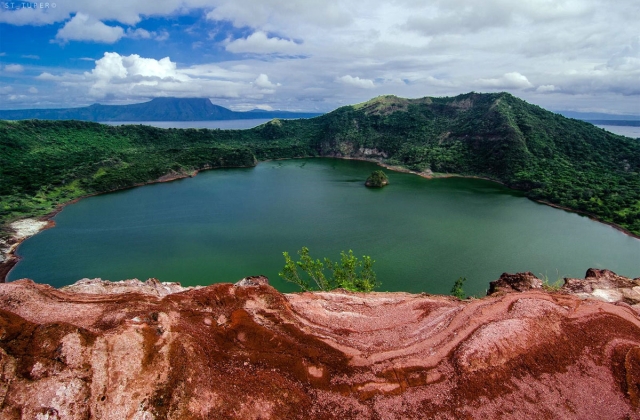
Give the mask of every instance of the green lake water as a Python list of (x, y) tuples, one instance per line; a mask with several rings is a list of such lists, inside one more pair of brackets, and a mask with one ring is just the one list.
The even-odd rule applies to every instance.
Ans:
[(26, 277), (58, 287), (86, 278), (122, 279), (155, 277), (162, 281), (176, 281), (186, 285), (204, 285), (219, 282), (234, 282), (245, 276), (263, 274), (281, 291), (295, 291), (295, 286), (283, 282), (277, 274), (283, 265), (282, 251), (294, 254), (303, 246), (309, 247), (312, 257), (338, 259), (340, 251), (352, 249), (357, 256), (370, 255), (375, 261), (374, 268), (382, 285), (380, 290), (436, 293), (448, 293), (456, 278), (466, 276), (465, 293), (484, 295), (489, 283), (505, 272), (530, 271), (537, 275), (546, 274), (551, 281), (563, 276), (582, 277), (589, 267), (608, 268), (624, 276), (640, 277), (640, 241), (587, 218), (530, 201), (517, 192), (485, 180), (455, 178), (427, 180), (414, 175), (387, 171), (391, 185), (379, 190), (364, 187), (364, 180), (378, 166), (366, 162), (330, 159), (303, 159), (260, 163), (256, 168), (205, 171), (193, 178), (152, 185), (88, 198), (68, 206), (54, 218), (57, 226), (28, 239), (17, 249), (22, 261), (9, 273), (8, 281)]

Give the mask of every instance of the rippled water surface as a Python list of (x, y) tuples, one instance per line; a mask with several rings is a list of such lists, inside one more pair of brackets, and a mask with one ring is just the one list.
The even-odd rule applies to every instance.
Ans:
[(282, 292), (296, 289), (277, 278), (283, 264), (282, 251), (294, 252), (304, 245), (310, 248), (312, 256), (337, 259), (340, 251), (352, 249), (357, 256), (370, 255), (376, 260), (374, 267), (382, 284), (381, 290), (439, 293), (448, 293), (455, 278), (466, 276), (465, 291), (470, 294), (484, 294), (489, 282), (504, 272), (530, 271), (537, 275), (545, 274), (553, 281), (560, 276), (583, 276), (588, 267), (609, 268), (625, 276), (640, 277), (640, 241), (585, 217), (532, 202), (519, 193), (485, 180), (454, 178), (429, 180), (413, 175), (387, 171), (391, 184), (379, 191), (365, 188), (364, 180), (378, 166), (365, 162), (329, 159), (304, 159), (261, 163), (256, 168), (211, 170), (189, 179), (151, 185), (85, 199), (66, 207), (55, 219), (57, 226), (25, 241), (18, 250), (23, 259), (9, 275), (10, 280), (26, 277), (58, 287), (88, 276), (113, 280), (156, 277), (162, 281), (178, 281), (186, 285), (234, 282), (247, 275), (265, 274)]

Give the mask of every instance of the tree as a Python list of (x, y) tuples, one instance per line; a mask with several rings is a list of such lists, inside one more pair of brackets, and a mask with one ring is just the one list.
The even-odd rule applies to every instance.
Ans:
[(466, 278), (462, 277), (460, 277), (455, 281), (450, 293), (459, 299), (464, 299), (467, 297), (466, 296), (463, 289), (463, 284), (466, 280)]
[(376, 170), (368, 177), (365, 183), (366, 187), (375, 187), (379, 188), (384, 186), (389, 183), (387, 175), (381, 170)]
[[(295, 263), (287, 252), (282, 252), (286, 262), (283, 270), (279, 274), (284, 280), (298, 285), (303, 291), (320, 290), (325, 291), (339, 288), (359, 292), (369, 292), (379, 285), (372, 267), (375, 261), (368, 256), (363, 256), (362, 261), (354, 256), (352, 249), (347, 253), (341, 252), (339, 262), (333, 262), (326, 257), (323, 261), (309, 257), (309, 248), (303, 247), (298, 253), (301, 259)], [(298, 272), (298, 267), (306, 274), (303, 279)], [(330, 277), (324, 276), (325, 269), (331, 273)]]

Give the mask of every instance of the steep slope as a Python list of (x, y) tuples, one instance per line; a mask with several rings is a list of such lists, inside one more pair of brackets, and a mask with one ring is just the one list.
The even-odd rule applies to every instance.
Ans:
[[(640, 419), (640, 316), (630, 305), (579, 299), (569, 294), (549, 293), (536, 289), (463, 301), (450, 297), (393, 293), (356, 294), (342, 291), (283, 295), (266, 284), (263, 278), (247, 278), (235, 285), (221, 284), (186, 291), (177, 284), (161, 284), (156, 280), (113, 283), (89, 280), (58, 290), (26, 280), (0, 285), (0, 417), (4, 419), (38, 418), (83, 419), (380, 419), (543, 418), (582, 419)], [(515, 278), (531, 276), (523, 272)]]
[(388, 164), (403, 166), (416, 171), (486, 177), (526, 191), (529, 197), (593, 215), (601, 220), (614, 223), (640, 236), (640, 141), (610, 133), (585, 122), (566, 118), (525, 102), (507, 93), (489, 94), (470, 93), (451, 98), (404, 99), (391, 96), (380, 97), (359, 105), (343, 107), (333, 112), (308, 121), (284, 121), (272, 138), (283, 139), (295, 137), (300, 132), (306, 133), (315, 151), (320, 155), (376, 158)]
[(0, 119), (11, 120), (37, 119), (50, 120), (112, 121), (197, 121), (272, 118), (306, 118), (317, 116), (317, 113), (301, 113), (282, 111), (260, 111), (236, 112), (220, 106), (212, 104), (210, 100), (205, 98), (179, 98), (164, 97), (155, 98), (148, 102), (128, 105), (108, 105), (94, 104), (88, 107), (59, 109), (0, 110)]

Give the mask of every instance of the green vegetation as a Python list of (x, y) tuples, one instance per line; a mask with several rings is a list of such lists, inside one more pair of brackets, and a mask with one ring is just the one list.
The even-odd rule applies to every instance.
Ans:
[(564, 283), (562, 276), (561, 277), (557, 271), (557, 276), (555, 281), (552, 284), (547, 274), (546, 273), (544, 274), (540, 273), (540, 277), (542, 281), (542, 288), (547, 291), (557, 291), (561, 289)]
[[(308, 248), (304, 247), (298, 252), (301, 261), (294, 262), (287, 252), (283, 253), (285, 260), (285, 266), (279, 274), (283, 279), (299, 286), (303, 291), (318, 290), (326, 291), (340, 288), (357, 292), (369, 292), (379, 285), (376, 280), (376, 275), (372, 268), (374, 261), (367, 255), (361, 260), (354, 256), (351, 250), (346, 254), (343, 250), (340, 255), (340, 262), (335, 263), (327, 258), (322, 261), (318, 259), (314, 260), (310, 257)], [(302, 278), (298, 272), (298, 267), (307, 275)], [(328, 278), (324, 273), (325, 269), (332, 273)]]
[(471, 93), (455, 97), (408, 99), (386, 96), (353, 106), (346, 106), (319, 117), (305, 120), (276, 120), (249, 130), (229, 130), (163, 129), (141, 126), (109, 126), (79, 121), (0, 121), (0, 225), (21, 217), (45, 215), (61, 204), (82, 196), (139, 185), (169, 174), (189, 174), (204, 168), (250, 166), (261, 160), (321, 156), (364, 156), (363, 150), (377, 150), (387, 163), (415, 170), (485, 177), (524, 191), (530, 198), (586, 213), (640, 235), (640, 141), (610, 133), (585, 122), (566, 118), (525, 102), (506, 93), (486, 94)]
[(381, 170), (376, 170), (368, 177), (365, 183), (366, 186), (369, 187), (381, 188), (389, 183), (387, 175)]
[(461, 300), (466, 298), (466, 294), (464, 293), (463, 286), (464, 282), (466, 282), (466, 278), (462, 277), (459, 277), (454, 283), (454, 284), (450, 292), (452, 296), (456, 297)]

